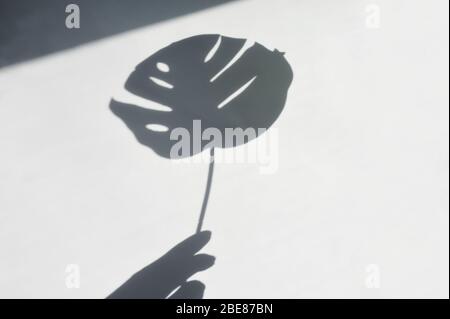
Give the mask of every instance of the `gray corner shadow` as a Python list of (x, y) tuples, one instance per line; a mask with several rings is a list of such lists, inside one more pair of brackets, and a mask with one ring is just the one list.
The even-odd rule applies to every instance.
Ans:
[[(232, 2), (237, 0), (132, 0), (128, 1), (122, 0), (78, 0), (74, 1), (54, 0), (41, 0), (37, 1), (23, 0), (1, 0), (0, 5), (0, 68), (70, 48), (130, 30), (177, 17), (223, 4)], [(72, 3), (77, 4), (80, 9), (80, 29), (66, 29), (65, 21), (68, 14), (65, 12), (66, 6)]]

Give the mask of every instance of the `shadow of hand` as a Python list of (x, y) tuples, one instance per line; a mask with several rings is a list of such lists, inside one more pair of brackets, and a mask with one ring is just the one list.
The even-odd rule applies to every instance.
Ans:
[[(204, 254), (195, 254), (199, 251), (209, 242), (212, 233), (208, 231), (203, 231), (192, 236), (186, 239), (177, 245), (159, 259), (144, 268), (135, 274), (127, 281), (110, 295), (108, 299), (163, 299), (167, 298), (182, 299), (202, 299), (205, 288), (204, 284), (197, 280), (188, 281), (189, 278), (196, 273), (210, 268), (215, 263), (215, 257)], [(176, 292), (170, 295), (176, 288)]]

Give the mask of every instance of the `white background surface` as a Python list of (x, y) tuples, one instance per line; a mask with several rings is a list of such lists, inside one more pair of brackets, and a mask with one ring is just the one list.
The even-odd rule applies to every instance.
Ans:
[[(448, 164), (448, 1), (376, 0), (293, 0), (287, 1), (247, 0), (177, 18), (0, 70), (0, 297), (104, 298), (135, 272), (156, 259), (195, 230), (207, 176), (207, 164), (178, 164), (159, 157), (136, 142), (130, 131), (108, 110), (108, 103), (137, 63), (167, 44), (192, 35), (210, 33), (249, 38), (285, 52), (295, 74), (285, 109), (274, 126), (279, 130), (279, 169), (275, 175), (261, 175), (256, 164), (218, 164), (215, 169), (210, 199), (204, 227), (213, 232), (212, 239), (203, 251), (217, 257), (214, 267), (194, 276), (206, 284), (205, 298), (422, 297), (448, 297), (449, 269)], [(81, 286), (78, 290), (65, 288), (67, 264), (79, 264), (81, 271)], [(380, 29), (366, 28), (366, 5), (378, 4), (381, 10)], [(380, 272), (380, 289), (368, 289), (366, 267), (376, 263)]]

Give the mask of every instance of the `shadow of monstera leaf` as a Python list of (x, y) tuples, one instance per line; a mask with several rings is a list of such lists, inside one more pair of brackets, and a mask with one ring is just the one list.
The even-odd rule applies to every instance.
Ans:
[[(194, 155), (210, 147), (211, 158), (205, 195), (197, 228), (198, 233), (201, 229), (211, 186), (214, 163), (214, 147), (231, 147), (246, 143), (264, 132), (273, 124), (284, 108), (288, 90), (293, 78), (293, 73), (283, 53), (277, 50), (272, 51), (257, 43), (251, 43), (246, 40), (211, 34), (194, 36), (171, 44), (155, 53), (139, 64), (126, 80), (125, 87), (127, 91), (139, 97), (153, 102), (153, 109), (112, 100), (110, 106), (113, 113), (122, 119), (140, 143), (152, 149), (158, 154), (166, 158), (180, 158)], [(189, 147), (177, 148), (181, 130), (187, 137)], [(230, 140), (227, 129), (234, 132)], [(253, 134), (247, 134), (248, 129), (252, 129)], [(242, 131), (241, 138), (235, 134)]]
[[(217, 35), (198, 35), (174, 43), (160, 50), (139, 64), (127, 79), (125, 87), (129, 92), (158, 104), (159, 109), (149, 109), (112, 100), (110, 107), (113, 113), (122, 119), (140, 143), (151, 148), (159, 155), (168, 158), (177, 158), (191, 156), (211, 147), (232, 147), (246, 142), (259, 135), (258, 129), (268, 129), (277, 118), (283, 109), (289, 87), (293, 76), (292, 71), (282, 52), (269, 50), (257, 43), (249, 46), (249, 41)], [(175, 128), (184, 129), (189, 133), (191, 147), (180, 150), (174, 147), (178, 140), (170, 136)], [(225, 130), (239, 128), (244, 130), (252, 128), (256, 134), (252, 136), (248, 135), (243, 139), (235, 138), (227, 140)], [(221, 131), (214, 138), (195, 140), (195, 130), (203, 135), (209, 127)]]

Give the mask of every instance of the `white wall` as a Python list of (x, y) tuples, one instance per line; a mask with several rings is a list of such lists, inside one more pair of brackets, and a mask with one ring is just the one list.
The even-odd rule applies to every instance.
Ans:
[[(139, 269), (156, 259), (195, 230), (207, 176), (207, 164), (179, 164), (159, 157), (136, 142), (133, 136), (108, 109), (108, 101), (121, 87), (130, 70), (147, 56), (171, 42), (196, 34), (215, 33), (253, 39), (269, 47), (284, 51), (295, 73), (285, 109), (274, 126), (279, 132), (279, 170), (273, 175), (261, 175), (256, 164), (217, 164), (204, 226), (213, 232), (211, 241), (203, 251), (217, 257), (216, 265), (195, 277), (206, 284), (205, 298), (418, 297), (448, 297), (449, 240), (448, 197), (448, 2), (441, 0), (341, 0), (249, 0), (223, 6), (171, 20), (0, 70), (0, 297), (103, 298)], [(78, 264), (81, 271), (80, 289), (67, 289), (65, 283), (67, 264)], [(366, 7), (376, 3), (381, 10), (380, 29), (366, 28)], [(380, 288), (367, 289), (367, 267), (375, 263), (380, 275)]]

